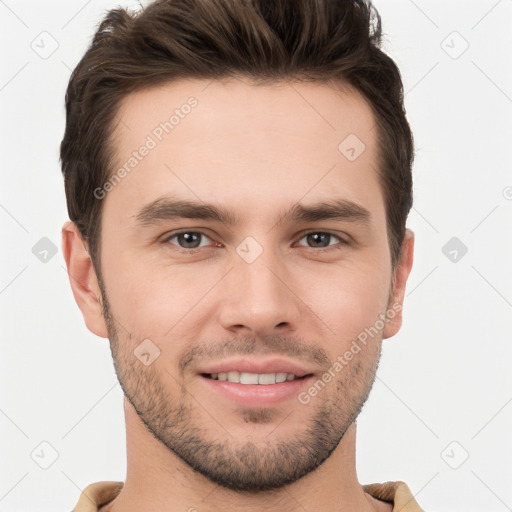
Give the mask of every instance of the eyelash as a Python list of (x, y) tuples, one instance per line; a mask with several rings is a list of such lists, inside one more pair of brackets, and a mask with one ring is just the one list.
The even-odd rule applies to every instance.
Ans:
[[(338, 234), (328, 231), (311, 230), (306, 232), (301, 233), (299, 240), (301, 240), (305, 237), (311, 234), (322, 234), (329, 235), (338, 239), (340, 245), (348, 245), (349, 241), (345, 240)], [(174, 238), (180, 235), (189, 233), (198, 234), (211, 240), (209, 236), (201, 231), (183, 230), (184, 231), (175, 232), (166, 237), (162, 242), (167, 244)], [(190, 249), (182, 248), (175, 244), (170, 244), (176, 246), (177, 250), (185, 254), (191, 255), (195, 254), (205, 247), (201, 247)], [(318, 248), (305, 246), (301, 246), (315, 251), (316, 252), (322, 252), (340, 249), (341, 247), (336, 247), (337, 243), (323, 248)]]

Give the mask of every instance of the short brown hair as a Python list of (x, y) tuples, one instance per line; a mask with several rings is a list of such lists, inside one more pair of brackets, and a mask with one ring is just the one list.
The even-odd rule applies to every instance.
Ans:
[(101, 23), (89, 48), (71, 75), (66, 95), (66, 127), (60, 150), (69, 217), (77, 226), (88, 246), (97, 274), (100, 270), (99, 247), (101, 228), (102, 201), (93, 192), (108, 180), (113, 172), (114, 149), (111, 138), (121, 100), (132, 92), (184, 78), (217, 79), (241, 76), (264, 82), (294, 79), (321, 82), (337, 81), (348, 83), (360, 92), (370, 104), (376, 119), (379, 147), (378, 173), (385, 200), (391, 260), (394, 268), (398, 262), (408, 214), (412, 204), (412, 166), (414, 155), (413, 137), (405, 114), (401, 76), (395, 62), (380, 49), (382, 37), (380, 16), (369, 0), (157, 0), (135, 14), (118, 8), (109, 11)]

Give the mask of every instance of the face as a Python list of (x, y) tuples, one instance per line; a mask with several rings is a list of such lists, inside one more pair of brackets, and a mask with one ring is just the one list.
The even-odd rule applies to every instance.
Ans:
[(180, 81), (127, 96), (120, 107), (114, 141), (119, 179), (104, 186), (101, 244), (101, 288), (105, 317), (117, 374), (127, 398), (149, 431), (184, 462), (218, 484), (231, 489), (253, 491), (278, 488), (311, 472), (328, 458), (358, 414), (372, 386), (383, 339), (397, 332), (399, 312), (394, 301), (384, 199), (377, 175), (376, 127), (371, 109), (356, 91), (322, 84), (278, 83), (257, 86), (245, 80), (207, 81)]

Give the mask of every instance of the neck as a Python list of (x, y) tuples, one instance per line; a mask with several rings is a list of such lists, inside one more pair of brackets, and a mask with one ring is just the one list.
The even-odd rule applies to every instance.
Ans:
[(263, 510), (270, 512), (296, 512), (307, 510), (347, 512), (357, 510), (361, 512), (391, 511), (391, 505), (378, 501), (364, 493), (357, 479), (355, 465), (356, 423), (351, 425), (330, 457), (318, 468), (299, 480), (281, 489), (251, 494), (238, 492), (220, 487), (192, 469), (149, 433), (131, 405), (125, 398), (125, 414), (127, 433), (127, 476), (122, 491), (112, 503), (100, 511), (105, 512), (132, 512), (143, 510), (206, 512), (233, 512), (237, 511), (256, 512)]

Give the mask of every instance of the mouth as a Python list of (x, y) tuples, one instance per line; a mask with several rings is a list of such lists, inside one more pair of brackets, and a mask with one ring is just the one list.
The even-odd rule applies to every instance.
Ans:
[(313, 374), (306, 374), (301, 376), (291, 373), (282, 372), (272, 373), (259, 373), (243, 372), (232, 370), (231, 371), (215, 373), (202, 373), (201, 375), (206, 378), (214, 380), (240, 384), (245, 385), (271, 385), (304, 379), (312, 375)]
[(219, 400), (245, 408), (250, 407), (260, 408), (276, 406), (287, 401), (298, 400), (299, 393), (312, 383), (314, 376), (314, 371), (290, 360), (286, 360), (281, 358), (266, 360), (251, 358), (224, 360), (198, 370), (198, 376), (213, 400)]

